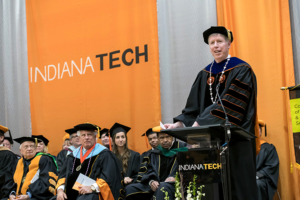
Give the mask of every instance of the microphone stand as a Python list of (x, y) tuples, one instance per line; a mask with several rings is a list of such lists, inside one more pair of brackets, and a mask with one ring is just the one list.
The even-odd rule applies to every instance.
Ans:
[(231, 188), (230, 170), (229, 153), (229, 143), (231, 138), (231, 134), (230, 127), (231, 125), (228, 119), (228, 117), (226, 111), (224, 107), (218, 91), (220, 84), (219, 82), (216, 88), (216, 92), (222, 108), (224, 112), (225, 116), (225, 122), (224, 126), (225, 134), (225, 143), (224, 143), (222, 152), (220, 153), (222, 161), (222, 169), (223, 167), (225, 168), (220, 170), (224, 172), (225, 172), (224, 176), (222, 175), (223, 183), (224, 181), (223, 187), (223, 191), (225, 199), (226, 200), (230, 200), (232, 199)]

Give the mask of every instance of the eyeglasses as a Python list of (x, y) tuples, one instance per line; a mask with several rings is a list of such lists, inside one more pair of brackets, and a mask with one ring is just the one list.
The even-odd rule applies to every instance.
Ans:
[(22, 147), (27, 150), (27, 149), (32, 148), (30, 149), (35, 149), (35, 146), (34, 145), (30, 145), (28, 146), (27, 144), (26, 146)]
[(79, 137), (77, 134), (75, 135), (70, 137), (70, 139), (76, 138)]

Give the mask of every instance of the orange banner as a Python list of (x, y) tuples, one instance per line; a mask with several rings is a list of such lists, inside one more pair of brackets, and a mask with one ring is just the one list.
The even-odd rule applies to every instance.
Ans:
[(116, 122), (132, 127), (128, 135), (129, 148), (141, 152), (146, 150), (145, 143), (141, 135), (149, 128), (157, 125), (161, 118), (160, 103), (160, 94), (158, 50), (157, 10), (155, 1), (148, 1), (132, 0), (128, 1), (118, 0), (114, 1), (106, 0), (99, 1), (95, 0), (86, 1), (82, 0), (46, 0), (42, 1), (26, 0), (28, 43), (28, 63), (32, 128), (32, 134), (42, 134), (50, 140), (49, 147), (50, 153), (56, 155), (62, 148), (62, 138), (65, 134), (64, 130), (70, 128), (79, 123), (88, 122), (96, 124), (103, 128), (109, 128)]

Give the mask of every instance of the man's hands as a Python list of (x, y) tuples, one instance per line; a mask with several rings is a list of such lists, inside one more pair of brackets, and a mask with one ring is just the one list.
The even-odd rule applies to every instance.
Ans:
[(196, 120), (193, 125), (192, 126), (192, 127), (196, 127), (200, 126), (197, 122)]
[(152, 181), (151, 185), (151, 189), (155, 192), (158, 188), (159, 187), (159, 183), (156, 181)]
[(18, 199), (23, 200), (29, 200), (30, 199), (29, 195), (20, 195), (16, 196), (14, 195), (10, 195), (10, 200), (14, 200), (16, 199), (20, 200)]
[(80, 194), (92, 193), (93, 192), (91, 188), (91, 186), (79, 186), (79, 190), (80, 188), (79, 193)]
[(16, 200), (16, 196), (14, 195), (10, 195), (9, 198), (9, 200)]
[(58, 189), (57, 196), (57, 200), (63, 200), (67, 199), (67, 196), (61, 188), (59, 191)]
[(167, 129), (182, 128), (184, 127), (184, 124), (181, 122), (179, 121), (173, 124), (164, 124), (164, 125), (166, 128)]
[(164, 181), (167, 182), (175, 182), (176, 181), (174, 177), (169, 177)]
[(131, 182), (134, 180), (129, 177), (125, 177), (124, 179), (124, 183), (127, 184), (133, 183)]

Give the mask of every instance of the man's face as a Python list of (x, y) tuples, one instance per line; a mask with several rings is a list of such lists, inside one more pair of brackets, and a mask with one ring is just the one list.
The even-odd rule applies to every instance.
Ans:
[(80, 136), (79, 138), (80, 142), (85, 149), (87, 150), (91, 148), (96, 142), (96, 134), (95, 136), (94, 131), (90, 131), (82, 130), (80, 132)]
[(208, 39), (210, 50), (216, 62), (220, 62), (227, 58), (229, 51), (230, 46), (230, 42), (225, 40), (225, 36), (224, 36), (221, 34), (214, 34), (210, 36), (209, 37), (209, 41)]
[(109, 144), (109, 137), (105, 134), (107, 133), (103, 133), (101, 136), (101, 140), (103, 145), (106, 146), (110, 145)]
[(74, 133), (70, 135), (70, 141), (71, 145), (72, 145), (77, 148), (78, 147), (81, 145), (80, 139), (77, 134), (78, 133)]
[(11, 144), (6, 138), (3, 142), (3, 145), (8, 148), (11, 149)]
[(35, 143), (30, 141), (27, 141), (22, 143), (20, 151), (22, 156), (26, 159), (30, 159), (34, 157), (36, 154), (36, 148)]
[(152, 148), (154, 148), (158, 146), (158, 140), (157, 133), (152, 133), (154, 134), (150, 134), (148, 137), (149, 142)]
[(40, 141), (42, 142), (39, 142), (37, 147), (36, 150), (37, 152), (41, 152), (45, 153), (47, 152), (44, 152), (45, 145), (44, 142)]
[(173, 140), (173, 137), (167, 134), (163, 133), (159, 133), (159, 142), (162, 147), (166, 149), (170, 148), (172, 144)]

